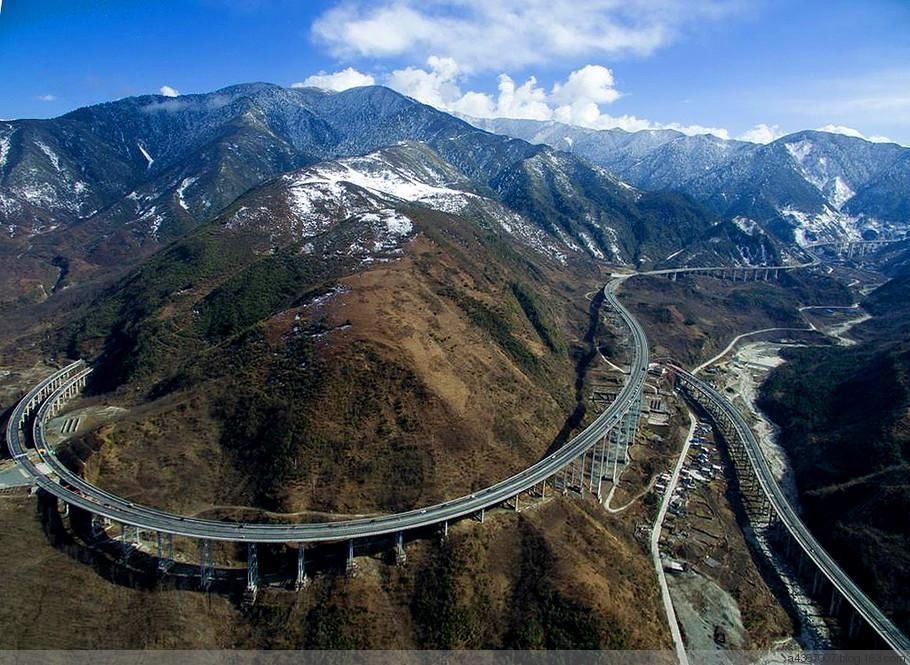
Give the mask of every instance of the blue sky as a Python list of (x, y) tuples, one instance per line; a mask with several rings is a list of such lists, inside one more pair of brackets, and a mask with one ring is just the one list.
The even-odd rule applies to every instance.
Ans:
[(910, 3), (905, 0), (467, 0), (380, 0), (343, 2), (272, 0), (115, 1), (2, 0), (0, 23), (0, 118), (50, 117), (87, 104), (138, 94), (205, 92), (235, 83), (258, 80), (287, 85), (306, 82), (337, 88), (370, 82), (389, 85), (439, 107), (471, 114), (554, 119), (592, 127), (675, 127), (688, 132), (710, 131), (723, 136), (768, 140), (781, 133), (825, 127), (910, 145)]

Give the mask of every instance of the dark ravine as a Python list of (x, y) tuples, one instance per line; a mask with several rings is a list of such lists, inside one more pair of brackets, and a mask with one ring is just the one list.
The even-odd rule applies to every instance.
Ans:
[(601, 310), (604, 300), (603, 291), (597, 291), (591, 300), (588, 312), (589, 316), (588, 327), (583, 340), (583, 345), (574, 349), (576, 358), (575, 369), (575, 408), (571, 414), (566, 420), (560, 431), (548, 447), (545, 455), (549, 455), (561, 448), (570, 437), (580, 426), (584, 422), (587, 410), (586, 379), (588, 371), (598, 352), (595, 340), (598, 329), (602, 328), (601, 315)]
[(910, 606), (904, 590), (910, 585), (907, 575), (910, 538), (906, 520), (894, 519), (910, 506), (910, 389), (910, 347), (905, 340), (910, 318), (906, 296), (910, 287), (906, 277), (898, 277), (869, 295), (864, 305), (875, 317), (853, 329), (852, 335), (862, 341), (856, 346), (787, 351), (787, 363), (773, 371), (762, 387), (760, 405), (781, 428), (780, 442), (790, 455), (807, 521), (821, 540), (854, 576), (906, 631), (910, 626)]

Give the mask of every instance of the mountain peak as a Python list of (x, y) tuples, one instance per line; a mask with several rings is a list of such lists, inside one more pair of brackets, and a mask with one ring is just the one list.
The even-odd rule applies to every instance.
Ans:
[(834, 240), (903, 233), (910, 221), (910, 195), (902, 184), (910, 181), (910, 150), (894, 144), (875, 143), (861, 138), (817, 130), (794, 132), (765, 145), (704, 135), (689, 136), (672, 130), (648, 130), (630, 133), (619, 130), (595, 130), (546, 121), (496, 119), (474, 120), (482, 128), (573, 152), (601, 166), (640, 189), (683, 191), (727, 218), (743, 216), (755, 220), (788, 241)]

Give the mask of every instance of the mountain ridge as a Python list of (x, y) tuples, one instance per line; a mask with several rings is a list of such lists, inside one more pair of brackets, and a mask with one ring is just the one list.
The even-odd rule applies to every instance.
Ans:
[(593, 130), (547, 121), (497, 119), (468, 119), (477, 126), (534, 142), (567, 148), (603, 166), (627, 182), (646, 189), (683, 191), (724, 217), (741, 216), (752, 218), (785, 240), (803, 244), (817, 240), (837, 240), (905, 233), (910, 223), (910, 196), (902, 185), (910, 179), (910, 149), (891, 143), (877, 143), (823, 131), (803, 130), (786, 135), (764, 145), (706, 135), (691, 136), (672, 130), (645, 130), (630, 133), (620, 129)]
[[(630, 187), (604, 169), (574, 155), (478, 129), (461, 120), (384, 87), (372, 86), (335, 92), (260, 83), (235, 85), (212, 93), (176, 97), (140, 96), (78, 109), (57, 119), (0, 123), (0, 141), (5, 146), (0, 167), (0, 223), (8, 229), (0, 238), (0, 252), (16, 258), (16, 275), (0, 274), (0, 280), (13, 298), (43, 299), (56, 285), (62, 287), (136, 261), (215, 216), (241, 196), (279, 176), (318, 163), (362, 155), (403, 142), (422, 142), (471, 184), (477, 194), (512, 209), (566, 250), (617, 263), (648, 264), (682, 247), (717, 222), (716, 216), (686, 197), (670, 193), (649, 193)], [(55, 264), (70, 265), (60, 284)], [(34, 274), (26, 284), (19, 283), (23, 273)]]

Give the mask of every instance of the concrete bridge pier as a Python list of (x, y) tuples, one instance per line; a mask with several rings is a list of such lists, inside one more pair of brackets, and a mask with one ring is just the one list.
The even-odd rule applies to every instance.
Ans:
[(598, 464), (597, 453), (598, 444), (595, 444), (591, 449), (591, 465), (589, 477), (589, 483), (588, 490), (591, 495), (595, 495), (599, 497), (599, 479), (600, 475), (599, 471), (600, 465)]
[(798, 576), (801, 580), (805, 580), (806, 572), (807, 558), (805, 554), (801, 548), (798, 553), (797, 564), (797, 572)]
[(198, 549), (200, 573), (200, 589), (208, 591), (214, 579), (214, 565), (212, 559), (209, 540), (201, 539), (198, 542)]
[(260, 582), (258, 560), (257, 545), (254, 543), (248, 543), (247, 548), (247, 584), (246, 591), (244, 595), (244, 602), (249, 605), (255, 603)]
[(760, 522), (764, 527), (769, 528), (771, 527), (775, 516), (773, 509), (770, 502), (762, 491), (760, 494), (759, 510)]
[(297, 575), (295, 585), (295, 590), (299, 591), (308, 585), (309, 581), (306, 571), (305, 560), (305, 547), (303, 543), (298, 543), (297, 566)]
[(626, 413), (623, 421), (625, 428), (623, 439), (625, 444), (623, 448), (623, 464), (628, 463), (628, 449), (634, 442), (640, 417), (641, 405), (641, 395), (638, 395), (633, 401), (628, 412)]
[(812, 595), (817, 597), (821, 587), (823, 581), (823, 577), (819, 569), (815, 568), (813, 571), (811, 589)]
[(399, 531), (396, 536), (396, 565), (401, 566), (406, 565), (406, 553), (404, 548), (403, 539), (403, 532)]
[(348, 552), (346, 566), (346, 574), (352, 578), (356, 573), (356, 565), (354, 553), (354, 539), (350, 539), (348, 542)]
[(610, 455), (608, 455), (608, 463), (612, 463), (611, 473), (610, 477), (613, 484), (616, 484), (618, 477), (618, 470), (619, 450), (622, 444), (621, 441), (621, 427), (617, 426), (609, 432), (610, 440)]
[(579, 456), (580, 466), (578, 481), (579, 494), (583, 497), (585, 494), (585, 474), (587, 451), (583, 451), (581, 455)]
[(568, 490), (567, 488), (566, 469), (560, 469), (554, 477), (554, 489), (559, 492), (564, 496), (566, 495)]
[(603, 436), (600, 442), (600, 452), (597, 479), (597, 484), (596, 493), (599, 501), (602, 501), (602, 485), (605, 474), (607, 463), (609, 448), (609, 436)]
[(158, 561), (157, 565), (159, 572), (165, 573), (175, 564), (174, 555), (174, 539), (173, 534), (168, 533), (156, 532), (156, 553)]
[(119, 540), (121, 551), (120, 557), (122, 563), (127, 563), (134, 548), (134, 544), (138, 542), (138, 529), (122, 523), (120, 525)]
[(771, 541), (779, 546), (784, 536), (783, 533), (785, 529), (782, 522), (772, 510), (771, 515), (771, 520), (769, 526)]
[(788, 534), (786, 534), (784, 540), (784, 551), (785, 557), (788, 561), (792, 559), (792, 553), (793, 541), (792, 537)]

